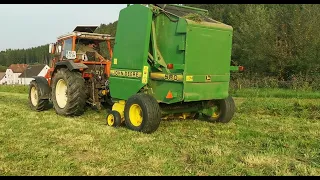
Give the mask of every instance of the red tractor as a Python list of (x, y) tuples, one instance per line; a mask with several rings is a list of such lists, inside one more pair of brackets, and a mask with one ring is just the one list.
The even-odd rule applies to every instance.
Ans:
[[(58, 37), (57, 42), (49, 45), (49, 51), (53, 56), (50, 67), (45, 77), (39, 76), (34, 77), (34, 80), (30, 82), (29, 97), (30, 106), (34, 110), (39, 111), (46, 110), (51, 101), (57, 114), (69, 116), (75, 116), (80, 115), (84, 112), (86, 103), (100, 109), (104, 106), (112, 106), (108, 85), (112, 55), (111, 41), (115, 39), (107, 34), (91, 33), (99, 26), (77, 26), (72, 33)], [(77, 49), (84, 41), (93, 41), (98, 45), (96, 51), (105, 56), (103, 59), (96, 59), (92, 52), (81, 53), (77, 53)]]

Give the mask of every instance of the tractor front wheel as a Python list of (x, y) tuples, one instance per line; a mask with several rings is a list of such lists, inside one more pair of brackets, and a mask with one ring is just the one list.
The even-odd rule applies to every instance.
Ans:
[(61, 115), (70, 116), (77, 116), (83, 114), (86, 102), (85, 85), (84, 80), (80, 72), (70, 71), (66, 68), (62, 68), (57, 70), (57, 71), (54, 75), (52, 82), (52, 100), (56, 113)]
[(119, 127), (121, 124), (121, 116), (119, 112), (117, 111), (113, 111), (109, 112), (106, 119), (107, 121), (107, 125), (110, 126), (115, 127)]
[(161, 113), (159, 105), (155, 98), (147, 94), (140, 93), (132, 96), (127, 100), (126, 104), (124, 109), (125, 123), (128, 128), (132, 130), (141, 132), (146, 133), (151, 133), (157, 130), (160, 124), (161, 118)]
[(29, 96), (28, 96), (30, 108), (33, 110), (38, 111), (42, 111), (46, 109), (48, 107), (49, 101), (48, 99), (40, 99), (40, 87), (36, 81), (34, 80), (32, 80), (29, 85)]
[(232, 118), (235, 112), (235, 104), (233, 98), (230, 96), (225, 99), (217, 100), (216, 99), (215, 103), (217, 107), (214, 109), (216, 109), (212, 116), (203, 115), (207, 121), (215, 122), (228, 123)]

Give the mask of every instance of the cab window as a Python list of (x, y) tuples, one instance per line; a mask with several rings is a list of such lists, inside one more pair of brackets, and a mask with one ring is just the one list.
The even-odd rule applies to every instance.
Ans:
[(63, 53), (63, 57), (66, 57), (67, 51), (72, 51), (72, 38), (71, 38), (64, 40)]

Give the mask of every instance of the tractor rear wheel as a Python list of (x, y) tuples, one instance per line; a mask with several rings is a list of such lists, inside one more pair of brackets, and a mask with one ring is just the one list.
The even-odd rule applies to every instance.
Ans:
[(110, 126), (115, 127), (119, 127), (121, 124), (121, 116), (119, 112), (117, 111), (110, 111), (108, 114), (106, 120), (107, 118), (107, 125)]
[(217, 100), (215, 102), (217, 106), (217, 108), (215, 112), (214, 112), (212, 116), (202, 115), (208, 120), (214, 122), (228, 123), (232, 118), (235, 112), (235, 104), (233, 98), (230, 96), (225, 99)]
[(48, 107), (49, 101), (48, 99), (40, 99), (40, 87), (35, 80), (32, 80), (29, 85), (29, 95), (28, 100), (29, 98), (29, 104), (31, 109), (37, 111), (42, 111), (46, 109)]
[(86, 102), (85, 85), (84, 80), (80, 72), (73, 71), (69, 71), (69, 70), (64, 68), (60, 68), (54, 75), (52, 82), (52, 100), (56, 113), (60, 115), (71, 116), (78, 116), (83, 114)]
[(140, 93), (132, 96), (128, 99), (125, 105), (124, 111), (125, 123), (128, 128), (132, 130), (141, 132), (146, 133), (151, 133), (157, 130), (160, 124), (161, 118), (161, 113), (159, 105), (155, 98), (147, 94)]

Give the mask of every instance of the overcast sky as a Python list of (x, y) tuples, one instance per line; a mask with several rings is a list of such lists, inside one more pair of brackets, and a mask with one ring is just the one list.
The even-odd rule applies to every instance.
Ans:
[(108, 24), (118, 20), (118, 16), (121, 9), (125, 8), (127, 4), (0, 4), (0, 47), (0, 51), (8, 49), (25, 49), (55, 42), (57, 37), (72, 31), (78, 25), (93, 25)]

